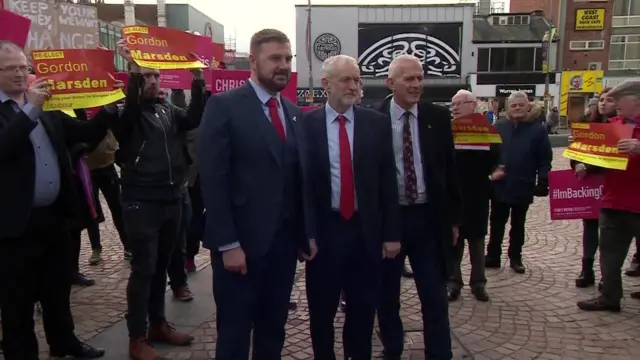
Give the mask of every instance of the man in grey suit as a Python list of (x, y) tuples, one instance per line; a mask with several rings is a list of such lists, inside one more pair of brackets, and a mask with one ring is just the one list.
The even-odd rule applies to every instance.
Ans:
[(313, 226), (305, 217), (303, 170), (305, 163), (300, 109), (279, 94), (290, 80), (292, 53), (289, 38), (279, 30), (265, 29), (254, 34), (250, 42), (251, 79), (243, 86), (209, 98), (202, 121), (197, 145), (203, 198), (207, 214), (203, 246), (211, 250), (213, 273), (213, 289), (216, 305), (217, 341), (215, 358), (219, 360), (248, 359), (251, 333), (253, 327), (253, 355), (255, 359), (281, 359), (289, 303), (299, 250), (307, 260), (313, 258), (316, 250)]

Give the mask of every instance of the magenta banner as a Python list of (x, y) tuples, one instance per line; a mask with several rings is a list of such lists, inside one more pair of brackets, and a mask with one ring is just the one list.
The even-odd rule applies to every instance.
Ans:
[[(24, 48), (28, 38), (31, 21), (30, 19), (1, 8), (0, 9), (0, 40), (5, 40), (10, 41), (22, 48)], [(29, 4), (25, 4), (25, 8), (28, 8)]]
[[(212, 94), (223, 92), (239, 87), (245, 84), (250, 77), (251, 73), (249, 70), (214, 70), (211, 71), (211, 80), (210, 82), (212, 86), (211, 90)], [(295, 104), (297, 101), (297, 73), (293, 72), (286, 88), (280, 93)]]
[(552, 220), (589, 219), (595, 219), (599, 218), (600, 201), (602, 196), (604, 184), (604, 179), (602, 175), (589, 175), (580, 181), (575, 175), (573, 170), (563, 170), (549, 172), (549, 197), (551, 217)]

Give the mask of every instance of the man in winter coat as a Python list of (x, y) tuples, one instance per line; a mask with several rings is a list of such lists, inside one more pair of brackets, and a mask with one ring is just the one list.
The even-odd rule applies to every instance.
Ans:
[(525, 92), (516, 92), (511, 94), (507, 101), (508, 120), (499, 120), (494, 125), (501, 136), (502, 142), (500, 149), (501, 159), (500, 163), (504, 168), (506, 175), (503, 179), (494, 182), (494, 196), (491, 202), (490, 224), (491, 228), (489, 243), (487, 247), (486, 268), (499, 268), (501, 264), (502, 243), (504, 235), (506, 222), (511, 214), (511, 229), (509, 233), (510, 243), (508, 253), (511, 268), (517, 273), (525, 273), (525, 268), (522, 261), (522, 250), (525, 238), (525, 227), (526, 215), (534, 196), (544, 197), (548, 195), (548, 174), (551, 168), (552, 151), (548, 135), (542, 124), (537, 121), (544, 112), (542, 107), (534, 104), (530, 108)]

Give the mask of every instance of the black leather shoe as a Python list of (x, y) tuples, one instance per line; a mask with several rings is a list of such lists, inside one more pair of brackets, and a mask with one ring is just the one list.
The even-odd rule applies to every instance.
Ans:
[(60, 352), (56, 352), (52, 351), (50, 355), (54, 358), (59, 358), (72, 357), (78, 359), (94, 359), (103, 357), (105, 354), (105, 349), (95, 348), (85, 343), (80, 343), (77, 348), (67, 351)]
[(510, 266), (516, 273), (520, 274), (524, 274), (526, 270), (524, 266), (521, 261), (516, 261), (512, 260), (511, 262), (510, 260)]
[(72, 282), (73, 285), (84, 286), (91, 286), (95, 284), (95, 280), (86, 276), (82, 273), (78, 273), (73, 277)]
[(401, 356), (396, 356), (388, 354), (383, 350), (384, 351), (380, 354), (382, 355), (378, 358), (380, 358), (384, 360), (401, 360)]
[(290, 300), (288, 307), (289, 310), (291, 311), (295, 311), (297, 308), (297, 302), (291, 301)]
[(495, 258), (488, 255), (486, 255), (485, 258), (485, 266), (486, 268), (497, 269), (501, 268), (501, 260), (499, 257)]
[(479, 287), (472, 289), (472, 293), (478, 301), (485, 302), (489, 302), (490, 298), (485, 288), (483, 287)]
[(405, 265), (403, 268), (402, 276), (406, 278), (412, 278), (414, 277), (414, 273), (413, 273), (412, 269), (409, 268)]
[(457, 301), (460, 297), (461, 293), (460, 289), (456, 288), (449, 288), (448, 291), (448, 301), (453, 302), (453, 301)]

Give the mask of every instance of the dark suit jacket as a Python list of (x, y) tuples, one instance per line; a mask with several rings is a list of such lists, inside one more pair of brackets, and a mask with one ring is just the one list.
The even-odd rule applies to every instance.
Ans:
[[(24, 112), (15, 113), (8, 101), (0, 105), (0, 200), (0, 239), (19, 237), (23, 235), (29, 219), (34, 193), (35, 169), (35, 154), (29, 135), (36, 125)], [(74, 171), (75, 164), (72, 164), (68, 149), (78, 143), (100, 141), (104, 136), (114, 116), (103, 110), (90, 121), (78, 121), (59, 111), (51, 112), (44, 112), (40, 119), (38, 126), (44, 126), (58, 156), (61, 179), (60, 195), (58, 199), (64, 219), (72, 223), (83, 216), (81, 203), (82, 199), (75, 186)]]
[[(428, 200), (429, 204), (436, 209), (436, 218), (434, 223), (439, 225), (437, 231), (444, 245), (445, 258), (449, 258), (449, 251), (452, 244), (452, 225), (461, 225), (462, 217), (462, 203), (460, 185), (455, 162), (455, 152), (451, 124), (451, 115), (449, 110), (442, 106), (422, 101), (418, 106), (418, 123), (421, 153)], [(390, 127), (390, 97), (383, 104), (381, 109), (387, 116), (387, 123)]]
[[(302, 188), (304, 159), (300, 154), (305, 145), (300, 135), (301, 111), (287, 99), (281, 98), (287, 124), (287, 142), (283, 144), (271, 122), (265, 115), (262, 105), (251, 85), (247, 83), (243, 86), (229, 91), (211, 96), (208, 101), (200, 127), (197, 154), (199, 159), (201, 187), (205, 206), (207, 211), (205, 236), (203, 242), (205, 247), (212, 250), (238, 242), (249, 258), (262, 257), (269, 249), (278, 229), (282, 227), (284, 211), (288, 213), (287, 223), (294, 227), (296, 240), (302, 251), (308, 252), (308, 238), (313, 237), (311, 228), (304, 218), (306, 211)], [(293, 211), (289, 210), (291, 198), (295, 202)], [(294, 193), (291, 197), (282, 195)]]
[[(357, 201), (357, 209), (369, 250), (372, 256), (380, 258), (382, 253), (382, 243), (400, 241), (400, 225), (396, 171), (390, 127), (386, 118), (376, 111), (355, 106), (354, 111), (353, 162), (355, 190)], [(317, 232), (317, 242), (320, 253), (332, 240), (328, 229), (332, 210), (331, 201), (331, 178), (325, 110), (324, 106), (305, 114), (303, 125), (308, 140), (309, 176), (311, 195), (307, 197), (312, 203)]]

